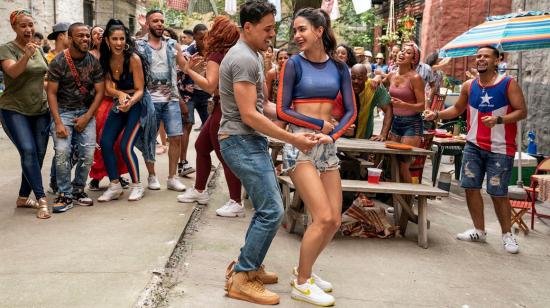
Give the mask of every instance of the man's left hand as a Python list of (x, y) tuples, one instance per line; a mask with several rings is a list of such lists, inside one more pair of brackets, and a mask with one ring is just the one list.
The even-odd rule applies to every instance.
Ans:
[(499, 117), (493, 116), (484, 116), (486, 117), (482, 117), (481, 120), (484, 125), (490, 128), (493, 128), (497, 123), (497, 118)]
[(76, 131), (80, 133), (83, 132), (87, 125), (90, 120), (89, 116), (83, 115), (82, 116), (73, 120), (73, 121), (75, 124), (74, 128), (75, 128)]
[(374, 136), (370, 138), (370, 140), (375, 141), (382, 141), (380, 142), (386, 141), (386, 137), (382, 135), (377, 135), (379, 136)]

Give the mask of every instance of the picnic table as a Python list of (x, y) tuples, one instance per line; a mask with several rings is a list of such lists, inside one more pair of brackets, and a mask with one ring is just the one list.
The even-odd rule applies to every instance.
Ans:
[[(342, 191), (374, 193), (389, 193), (393, 195), (395, 200), (399, 203), (403, 210), (400, 216), (397, 218), (396, 223), (399, 222), (400, 231), (404, 236), (409, 220), (418, 225), (418, 232), (417, 237), (418, 245), (423, 248), (428, 248), (428, 234), (429, 222), (427, 218), (427, 199), (431, 197), (446, 197), (449, 193), (443, 190), (428, 185), (420, 184), (385, 182), (381, 182), (378, 184), (371, 184), (366, 181), (352, 180), (343, 179), (342, 182)], [(307, 214), (298, 192), (295, 191), (291, 199), (291, 189), (295, 188), (291, 179), (287, 176), (279, 176), (279, 181), (282, 186), (283, 203), (285, 207), (285, 211), (287, 218), (287, 230), (292, 233), (298, 221), (302, 221), (305, 229), (309, 225), (311, 217)], [(405, 196), (416, 196), (418, 200), (418, 216), (414, 213), (409, 203), (406, 202)]]
[[(394, 182), (382, 182), (378, 184), (371, 184), (366, 181), (354, 180), (342, 180), (342, 191), (392, 194), (393, 198), (395, 223), (399, 225), (401, 231), (404, 235), (409, 221), (419, 224), (418, 245), (424, 248), (428, 248), (427, 231), (429, 224), (427, 217), (427, 198), (442, 196), (448, 196), (448, 192), (426, 185), (419, 184), (399, 183), (399, 171), (397, 155), (415, 156), (419, 155), (432, 156), (432, 151), (415, 147), (410, 150), (387, 149), (384, 142), (373, 141), (364, 139), (355, 139), (341, 138), (336, 141), (338, 151), (350, 154), (357, 153), (365, 153), (382, 154), (390, 156), (391, 178)], [(301, 220), (304, 224), (306, 228), (310, 219), (297, 192), (291, 199), (291, 189), (295, 188), (289, 176), (279, 176), (279, 181), (282, 185), (283, 201), (289, 224), (288, 231), (293, 232), (297, 221)], [(284, 146), (284, 142), (269, 137), (269, 146), (272, 150), (272, 158), (275, 163), (277, 156)], [(410, 202), (414, 196), (418, 197), (418, 215), (413, 212)]]
[[(411, 150), (400, 150), (387, 148), (384, 143), (391, 143), (390, 141), (386, 142), (372, 141), (367, 139), (347, 138), (339, 138), (336, 142), (338, 152), (342, 152), (350, 154), (364, 153), (383, 154), (390, 156), (391, 176), (392, 181), (399, 182), (399, 169), (397, 157), (399, 155), (416, 156), (420, 155), (429, 156), (433, 156), (433, 151), (415, 147)], [(274, 162), (277, 160), (277, 156), (282, 149), (285, 143), (282, 141), (272, 138), (268, 138), (269, 142), (269, 146), (272, 150), (271, 154)]]

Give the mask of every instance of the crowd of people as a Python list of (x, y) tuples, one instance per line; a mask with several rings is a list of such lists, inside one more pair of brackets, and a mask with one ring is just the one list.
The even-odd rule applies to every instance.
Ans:
[[(145, 196), (145, 188), (141, 183), (138, 148), (148, 171), (147, 189), (161, 190), (155, 167), (155, 157), (167, 151), (168, 159), (167, 189), (183, 192), (176, 197), (178, 202), (208, 204), (207, 180), (211, 170), (211, 152), (215, 152), (223, 167), (230, 199), (215, 212), (223, 217), (242, 217), (245, 213), (241, 198), (241, 186), (245, 189), (255, 210), (238, 258), (229, 263), (226, 273), (226, 289), (228, 297), (264, 304), (277, 304), (280, 297), (263, 286), (278, 282), (277, 274), (266, 270), (263, 261), (282, 220), (283, 206), (276, 174), (283, 171), (290, 176), (313, 219), (303, 236), (298, 263), (292, 270), (291, 297), (320, 306), (334, 306), (333, 285), (312, 271), (316, 260), (339, 229), (342, 211), (340, 157), (335, 142), (342, 137), (394, 141), (419, 147), (424, 135), (424, 120), (451, 119), (468, 110), (469, 129), (462, 173), (462, 182), (475, 228), (459, 234), (458, 240), (485, 241), (483, 206), (480, 191), (485, 174), (502, 230), (504, 249), (516, 254), (519, 246), (510, 231), (510, 211), (506, 190), (515, 151), (516, 122), (525, 117), (526, 109), (521, 90), (513, 78), (498, 74), (499, 51), (490, 46), (481, 47), (477, 52), (476, 69), (478, 77), (465, 83), (456, 105), (441, 112), (430, 110), (431, 102), (438, 93), (441, 80), (439, 69), (446, 62), (432, 53), (423, 64), (418, 46), (413, 41), (392, 47), (386, 64), (383, 52), (371, 63), (372, 53), (363, 48), (337, 44), (328, 14), (320, 9), (304, 8), (295, 13), (292, 25), (294, 41), (299, 51), (293, 54), (286, 48), (274, 49), (271, 44), (275, 35), (275, 6), (264, 0), (248, 0), (240, 8), (239, 25), (223, 15), (216, 17), (210, 28), (201, 23), (179, 35), (164, 26), (164, 16), (161, 10), (149, 10), (139, 33), (134, 37), (121, 20), (111, 19), (105, 27), (89, 27), (82, 23), (57, 23), (47, 37), (56, 43), (50, 50), (42, 47), (43, 36), (35, 32), (34, 19), (28, 10), (17, 10), (11, 13), (10, 20), (16, 38), (0, 47), (0, 61), (6, 85), (0, 104), (2, 126), (21, 156), (22, 178), (16, 206), (36, 209), (38, 219), (50, 218), (50, 205), (54, 213), (62, 213), (77, 205), (90, 206), (95, 203), (85, 190), (100, 190), (100, 181), (107, 175), (109, 184), (97, 201), (106, 202), (120, 198), (129, 187), (128, 201), (138, 201)], [(51, 135), (55, 151), (50, 172), (50, 188), (57, 198), (49, 204), (42, 180), (42, 166)], [(284, 141), (282, 171), (276, 169), (268, 152), (266, 135)], [(196, 110), (203, 124), (194, 146), (197, 155), (194, 169), (186, 158)], [(410, 158), (399, 160), (400, 179), (411, 183)], [(196, 172), (194, 187), (188, 188), (177, 178)], [(374, 133), (374, 119), (378, 109), (384, 116), (381, 132)], [(167, 140), (158, 144), (157, 135)]]

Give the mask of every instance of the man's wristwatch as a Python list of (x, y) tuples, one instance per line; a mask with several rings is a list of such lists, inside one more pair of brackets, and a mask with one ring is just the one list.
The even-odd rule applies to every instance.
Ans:
[(496, 123), (499, 124), (503, 124), (503, 118), (501, 116), (497, 116), (497, 120)]

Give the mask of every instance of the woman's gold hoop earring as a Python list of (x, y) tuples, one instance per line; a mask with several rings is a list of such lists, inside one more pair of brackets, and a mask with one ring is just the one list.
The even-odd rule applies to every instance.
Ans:
[(126, 44), (124, 49), (125, 51), (129, 50), (130, 47), (129, 44)]

